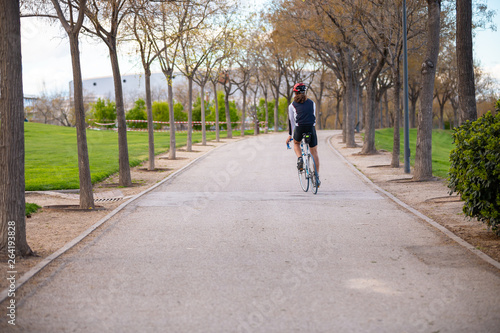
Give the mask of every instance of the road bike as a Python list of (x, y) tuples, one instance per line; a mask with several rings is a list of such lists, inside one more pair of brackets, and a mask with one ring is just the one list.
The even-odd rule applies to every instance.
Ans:
[(316, 194), (318, 190), (318, 175), (314, 158), (310, 152), (309, 144), (312, 137), (312, 133), (304, 133), (300, 144), (302, 153), (303, 164), (303, 168), (298, 170), (298, 175), (301, 186), (304, 192), (308, 191), (311, 184), (311, 190), (313, 194)]

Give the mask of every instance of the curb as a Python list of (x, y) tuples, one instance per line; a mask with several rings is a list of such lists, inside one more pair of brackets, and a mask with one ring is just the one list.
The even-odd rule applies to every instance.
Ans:
[[(160, 182), (141, 192), (119, 206), (103, 218), (87, 229), (78, 236), (44, 259), (16, 280), (16, 286), (14, 290), (15, 292), (30, 279), (53, 261), (79, 243), (94, 231), (121, 211), (128, 205), (144, 195), (150, 192), (183, 172), (201, 159), (206, 157), (207, 155), (230, 143), (223, 143), (223, 144), (196, 158), (180, 169), (174, 172)], [(0, 304), (7, 299), (9, 292), (14, 291), (7, 288), (0, 292)]]
[(482, 252), (466, 241), (456, 235), (445, 227), (435, 221), (402, 201), (391, 194), (374, 183), (342, 155), (331, 143), (331, 138), (334, 136), (330, 136), (326, 139), (329, 146), (340, 159), (353, 170), (355, 174), (371, 187), (383, 194), (387, 197), (419, 218), (425, 221), (440, 231), (460, 245), (464, 247), (476, 255), (481, 259), (492, 265), (498, 269), (500, 269), (500, 263), (486, 254)]

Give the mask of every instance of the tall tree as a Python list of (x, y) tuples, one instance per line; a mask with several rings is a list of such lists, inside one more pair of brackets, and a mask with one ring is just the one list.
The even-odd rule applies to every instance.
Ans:
[(150, 1), (144, 0), (138, 0), (133, 3), (132, 8), (134, 12), (133, 18), (129, 28), (133, 32), (134, 39), (137, 44), (144, 72), (145, 86), (145, 96), (148, 130), (149, 157), (148, 166), (149, 171), (155, 170), (154, 128), (153, 121), (152, 103), (151, 82), (151, 66), (153, 62), (158, 57), (158, 53), (155, 52), (153, 38), (153, 26), (155, 11), (156, 8), (152, 6)]
[(422, 64), (421, 73), (422, 78), (421, 81), (422, 85), (421, 94), (421, 108), (418, 117), (417, 143), (416, 145), (415, 162), (413, 179), (418, 181), (427, 180), (432, 178), (432, 130), (433, 110), (434, 84), (437, 64), (439, 51), (441, 0), (427, 0), (428, 7), (427, 30), (427, 47), (424, 60)]
[(250, 42), (248, 39), (243, 39), (243, 41), (240, 41), (240, 50), (235, 57), (237, 66), (233, 72), (235, 74), (230, 78), (232, 82), (242, 94), (242, 103), (241, 134), (242, 138), (245, 134), (245, 127), (247, 104), (247, 99), (249, 88), (251, 82), (252, 74), (255, 70), (254, 65)]
[(313, 76), (311, 78), (311, 83), (309, 87), (309, 91), (311, 91), (316, 101), (316, 119), (318, 129), (323, 129), (322, 119), (321, 114), (322, 116), (322, 108), (325, 92), (326, 80), (329, 74), (328, 69), (323, 63), (319, 63), (319, 69), (312, 72)]
[(456, 51), (458, 74), (458, 90), (460, 110), (460, 122), (461, 124), (467, 121), (473, 121), (477, 119), (477, 112), (475, 90), (474, 70), (473, 61), (472, 19), (472, 0), (457, 0), (456, 5), (457, 22), (456, 25)]
[(119, 30), (120, 26), (124, 19), (130, 12), (130, 8), (127, 0), (90, 0), (86, 8), (86, 15), (92, 23), (94, 29), (87, 28), (86, 31), (99, 37), (108, 47), (113, 75), (118, 129), (119, 159), (119, 182), (120, 186), (132, 186), (132, 181), (130, 171), (127, 137), (127, 133), (124, 104), (124, 100), (121, 75), (119, 67), (117, 43)]
[[(85, 16), (86, 0), (75, 0), (75, 3), (56, 0), (51, 0), (54, 7), (57, 13), (57, 16), (69, 38), (72, 63), (74, 103), (77, 137), (80, 195), (80, 209), (94, 209), (95, 207), (92, 186), (90, 168), (86, 134), (85, 111), (83, 95), (83, 88), (80, 59), (79, 42), (79, 36)], [(64, 12), (61, 4), (65, 5)]]
[(219, 121), (217, 93), (217, 86), (218, 80), (213, 78), (217, 77), (216, 69), (223, 60), (225, 56), (222, 47), (223, 43), (219, 41), (224, 38), (226, 32), (222, 31), (220, 34), (207, 36), (205, 47), (207, 51), (203, 64), (204, 69), (196, 71), (192, 79), (200, 86), (201, 92), (201, 111), (202, 133), (202, 145), (206, 145), (206, 132), (205, 97), (205, 88), (208, 82), (212, 82), (213, 86), (214, 98), (216, 109), (216, 141), (220, 141)]
[[(215, 124), (216, 138), (216, 142), (220, 142), (220, 134), (219, 113), (219, 108), (217, 91), (217, 87), (219, 83), (220, 75), (221, 71), (219, 67), (216, 71), (215, 69), (209, 79), (212, 84), (214, 97)], [(220, 62), (219, 65), (220, 67)]]
[(161, 1), (159, 21), (154, 23), (157, 27), (156, 35), (152, 40), (154, 44), (154, 49), (157, 54), (161, 69), (167, 81), (168, 92), (167, 96), (169, 108), (170, 135), (169, 154), (169, 159), (176, 159), (176, 147), (175, 124), (174, 108), (173, 89), (174, 69), (179, 50), (180, 38), (185, 29), (187, 19), (189, 11), (189, 6), (172, 2), (166, 3)]
[(0, 0), (0, 132), (0, 251), (6, 253), (27, 256), (33, 253), (26, 240), (25, 199), (25, 170), (24, 159), (25, 155), (24, 138), (24, 116), (21, 47), (20, 16), (19, 0)]
[[(206, 57), (212, 52), (213, 44), (208, 48), (204, 47), (204, 40), (207, 36), (204, 30), (208, 29), (208, 25), (203, 25), (208, 16), (214, 14), (216, 9), (211, 6), (209, 1), (202, 1), (196, 4), (187, 0), (186, 4), (188, 15), (185, 22), (186, 26), (186, 30), (183, 34), (179, 35), (180, 39), (181, 57), (181, 64), (177, 64), (179, 69), (188, 81), (188, 125), (187, 142), (186, 151), (192, 151), (192, 133), (193, 129), (192, 124), (193, 118), (192, 114), (193, 104), (193, 84), (196, 72), (205, 61)], [(201, 97), (202, 104), (204, 104), (204, 96)], [(202, 116), (204, 116), (204, 110), (202, 110)]]

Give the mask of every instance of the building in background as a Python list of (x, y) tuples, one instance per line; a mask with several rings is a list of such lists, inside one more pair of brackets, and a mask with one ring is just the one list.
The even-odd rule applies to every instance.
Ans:
[[(113, 76), (83, 79), (83, 88), (84, 98), (86, 102), (94, 102), (99, 98), (115, 101), (114, 82)], [(139, 98), (145, 98), (145, 81), (144, 74), (133, 74), (131, 75), (124, 75), (121, 77), (125, 108), (125, 110), (132, 108), (135, 101)], [(166, 101), (168, 88), (166, 79), (163, 73), (152, 73), (151, 78), (151, 85), (152, 101)], [(183, 86), (187, 85), (187, 81), (182, 74), (175, 73), (173, 82), (174, 92), (174, 96)], [(73, 95), (73, 81), (69, 82), (69, 95), (71, 99)]]

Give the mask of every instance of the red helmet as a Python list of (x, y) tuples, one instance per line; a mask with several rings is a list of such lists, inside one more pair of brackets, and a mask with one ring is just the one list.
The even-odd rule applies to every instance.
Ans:
[(305, 93), (306, 89), (306, 87), (304, 83), (300, 82), (300, 83), (295, 84), (293, 88), (293, 91), (296, 92), (301, 93)]

